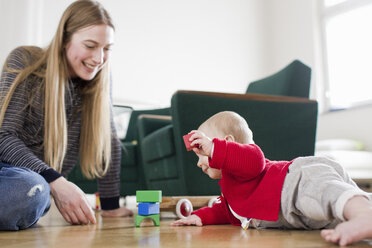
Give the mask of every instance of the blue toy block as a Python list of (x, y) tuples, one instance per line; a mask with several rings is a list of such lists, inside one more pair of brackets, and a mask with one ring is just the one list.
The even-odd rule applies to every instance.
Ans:
[(159, 214), (160, 212), (160, 210), (159, 203), (152, 203), (146, 202), (142, 202), (138, 204), (138, 214), (141, 215), (148, 215)]

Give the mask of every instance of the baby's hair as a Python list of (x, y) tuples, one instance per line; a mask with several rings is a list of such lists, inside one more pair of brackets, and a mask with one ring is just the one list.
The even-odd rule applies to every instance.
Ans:
[[(253, 138), (253, 134), (244, 118), (235, 112), (231, 111), (222, 111), (212, 116), (203, 123), (199, 128), (206, 129), (211, 128), (219, 133), (224, 136), (216, 138), (223, 138), (228, 135), (232, 135), (237, 143), (246, 144), (254, 144)], [(215, 138), (214, 136), (209, 138)]]

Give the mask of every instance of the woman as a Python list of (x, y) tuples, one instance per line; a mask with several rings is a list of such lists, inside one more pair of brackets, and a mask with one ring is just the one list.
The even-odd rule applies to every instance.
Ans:
[(34, 47), (20, 47), (11, 52), (5, 63), (0, 82), (0, 189), (4, 189), (0, 196), (0, 230), (15, 230), (28, 228), (49, 210), (50, 202), (49, 192), (51, 193), (58, 209), (67, 222), (74, 224), (96, 223), (95, 216), (88, 204), (84, 194), (77, 186), (65, 179), (79, 159), (83, 174), (89, 178), (98, 178), (98, 188), (103, 216), (126, 216), (133, 213), (124, 207), (119, 207), (120, 144), (117, 139), (111, 113), (109, 60), (111, 47), (114, 41), (114, 26), (108, 13), (99, 3), (89, 0), (80, 0), (71, 4), (64, 12), (55, 35), (49, 46), (45, 49)]

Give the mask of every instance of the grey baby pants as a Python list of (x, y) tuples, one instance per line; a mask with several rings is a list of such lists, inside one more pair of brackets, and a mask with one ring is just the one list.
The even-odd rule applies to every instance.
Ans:
[(281, 210), (279, 216), (279, 220), (275, 222), (252, 219), (251, 226), (258, 228), (308, 229), (312, 229), (331, 228), (345, 220), (343, 214), (343, 209), (347, 201), (358, 194), (366, 197), (371, 200), (371, 194), (362, 191), (338, 163), (332, 160), (321, 157), (301, 157), (294, 160), (290, 166), (284, 182), (281, 198)]

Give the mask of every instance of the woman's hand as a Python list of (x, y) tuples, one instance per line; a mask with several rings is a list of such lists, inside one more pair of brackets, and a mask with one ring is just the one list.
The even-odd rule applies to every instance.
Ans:
[(102, 210), (101, 212), (101, 216), (106, 217), (123, 217), (132, 216), (133, 214), (133, 212), (125, 207), (121, 207), (116, 209), (110, 210)]
[(54, 181), (50, 183), (51, 193), (54, 199), (56, 205), (58, 209), (66, 221), (71, 224), (90, 224), (88, 223), (96, 224), (96, 219), (94, 213), (89, 204), (87, 200), (83, 191), (77, 186), (71, 182), (67, 181), (64, 177), (60, 177)]
[(187, 217), (188, 218), (180, 219), (172, 223), (171, 226), (180, 226), (189, 225), (202, 226), (202, 222), (199, 216), (193, 214)]

